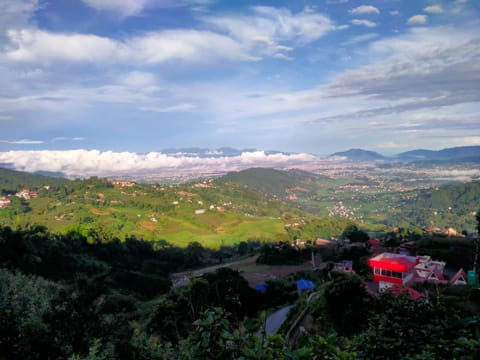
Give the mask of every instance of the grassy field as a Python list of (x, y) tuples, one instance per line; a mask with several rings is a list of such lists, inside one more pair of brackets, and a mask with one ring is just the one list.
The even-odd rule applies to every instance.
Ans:
[(222, 184), (220, 188), (213, 184), (208, 188), (197, 188), (192, 185), (161, 187), (153, 185), (137, 185), (131, 188), (120, 188), (112, 187), (102, 181), (92, 184), (76, 181), (75, 187), (54, 189), (40, 193), (38, 197), (24, 200), (13, 197), (14, 203), (11, 208), (0, 209), (0, 217), (4, 225), (25, 227), (35, 225), (42, 225), (54, 232), (76, 231), (86, 235), (93, 231), (122, 239), (129, 235), (148, 240), (166, 240), (174, 245), (185, 246), (196, 240), (206, 247), (217, 248), (223, 245), (232, 245), (250, 239), (269, 241), (286, 240), (288, 236), (284, 228), (284, 221), (280, 214), (296, 214), (299, 210), (289, 208), (286, 204), (272, 198), (267, 198), (252, 191), (243, 189), (239, 186)]
[(310, 260), (300, 265), (277, 265), (273, 266), (261, 264), (256, 264), (257, 255), (241, 260), (215, 266), (212, 266), (197, 270), (175, 273), (171, 276), (174, 286), (183, 286), (188, 284), (190, 278), (197, 277), (209, 272), (212, 272), (221, 267), (227, 267), (239, 271), (246, 280), (253, 286), (256, 284), (263, 283), (268, 280), (273, 280), (300, 271), (309, 270), (313, 269)]
[[(138, 184), (125, 188), (112, 186), (106, 180), (93, 178), (84, 180), (44, 183), (49, 177), (29, 178), (32, 190), (38, 191), (38, 198), (20, 199), (12, 195), (20, 188), (29, 185), (23, 181), (21, 185), (13, 182), (17, 173), (2, 180), (0, 175), (1, 192), (10, 196), (12, 203), (11, 207), (0, 209), (0, 224), (15, 227), (42, 225), (55, 232), (77, 231), (87, 236), (92, 231), (123, 240), (127, 235), (148, 240), (166, 240), (175, 245), (184, 246), (193, 241), (197, 241), (206, 246), (215, 248), (224, 245), (230, 245), (250, 239), (268, 241), (335, 236), (342, 233), (345, 219), (353, 220), (366, 230), (387, 231), (393, 227), (416, 227), (437, 226), (441, 228), (453, 227), (460, 231), (475, 232), (475, 219), (473, 215), (480, 200), (480, 182), (449, 186), (438, 189), (409, 189), (392, 185), (386, 186), (378, 180), (347, 178), (331, 179), (302, 172), (280, 172), (275, 170), (253, 169), (232, 178), (227, 177), (198, 184), (186, 184), (171, 186)], [(285, 225), (297, 224), (302, 224), (287, 233)], [(332, 220), (330, 224), (319, 222), (320, 218)]]

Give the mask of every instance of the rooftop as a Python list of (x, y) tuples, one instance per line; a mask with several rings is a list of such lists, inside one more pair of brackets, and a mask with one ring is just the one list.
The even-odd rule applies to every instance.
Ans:
[(369, 260), (369, 266), (373, 268), (373, 267), (380, 268), (401, 272), (405, 272), (413, 268), (418, 262), (417, 257), (400, 254), (390, 253), (385, 252), (374, 257)]

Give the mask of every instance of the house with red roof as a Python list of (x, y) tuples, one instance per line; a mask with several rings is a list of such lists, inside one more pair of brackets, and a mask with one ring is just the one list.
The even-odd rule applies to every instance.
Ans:
[(373, 281), (379, 284), (379, 292), (395, 285), (405, 285), (414, 279), (414, 268), (419, 263), (419, 259), (417, 257), (385, 252), (370, 259), (368, 263), (373, 271)]
[(443, 270), (446, 264), (445, 262), (432, 260), (430, 256), (426, 255), (422, 256), (418, 256), (419, 262), (415, 267), (415, 274), (414, 282), (430, 282), (446, 284), (448, 282), (444, 278), (443, 274)]
[(417, 269), (415, 269), (416, 275), (414, 280), (417, 282), (430, 282), (435, 283), (446, 284), (448, 281), (444, 279), (443, 273), (438, 267), (434, 267), (434, 268), (429, 270), (425, 276), (421, 276), (417, 275), (419, 274)]
[(467, 285), (467, 275), (465, 271), (464, 271), (462, 267), (450, 280), (450, 285)]
[(404, 287), (410, 283), (421, 282), (430, 282), (440, 284), (463, 285), (467, 285), (467, 275), (462, 268), (454, 275), (450, 281), (446, 280), (443, 273), (446, 262), (433, 260), (428, 255), (420, 256), (410, 256), (403, 254), (389, 253), (385, 252), (372, 258), (368, 262), (373, 271), (373, 281), (379, 285), (379, 292), (396, 286)]

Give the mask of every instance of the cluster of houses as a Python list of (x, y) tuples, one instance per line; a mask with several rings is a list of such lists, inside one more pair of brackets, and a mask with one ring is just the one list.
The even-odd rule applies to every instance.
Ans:
[(423, 296), (408, 286), (418, 283), (430, 283), (458, 285), (476, 284), (476, 273), (472, 270), (467, 273), (462, 269), (459, 269), (451, 278), (447, 280), (444, 274), (445, 262), (432, 260), (430, 256), (426, 255), (422, 256), (411, 256), (409, 255), (385, 252), (369, 259), (368, 264), (373, 273), (373, 281), (377, 284), (380, 292), (388, 289), (396, 293), (400, 291), (404, 291), (408, 293), (411, 298), (417, 298)]
[[(31, 191), (30, 189), (25, 188), (15, 194), (14, 196), (25, 200), (29, 200), (33, 198), (37, 198), (39, 194), (35, 191)], [(4, 196), (0, 198), (0, 208), (7, 208), (7, 207), (11, 206), (11, 202), (10, 195), (8, 197)]]
[(108, 179), (108, 182), (113, 185), (116, 186), (124, 188), (125, 187), (133, 187), (135, 184), (135, 182), (131, 181), (124, 180), (118, 179)]
[(7, 197), (1, 197), (0, 200), (0, 208), (5, 208), (10, 206), (11, 204), (11, 200)]
[[(368, 262), (368, 266), (372, 269), (374, 287), (373, 286), (368, 289), (381, 292), (388, 290), (395, 294), (406, 293), (414, 299), (424, 296), (410, 287), (417, 283), (431, 283), (451, 285), (473, 285), (477, 284), (477, 279), (476, 272), (472, 270), (466, 271), (462, 268), (455, 272), (450, 269), (446, 268), (446, 262), (434, 260), (429, 255), (415, 256), (410, 256), (410, 249), (412, 244), (406, 243), (404, 247), (399, 247), (399, 253), (382, 252), (382, 248), (381, 241), (376, 239), (370, 239), (368, 243), (374, 255)], [(335, 244), (345, 246), (351, 246), (356, 245), (343, 242), (342, 239), (329, 240), (318, 238), (311, 243), (315, 246), (331, 246)], [(334, 264), (334, 269), (347, 272), (352, 272), (352, 261), (344, 261)], [(306, 247), (306, 242), (298, 238), (292, 245), (293, 246), (300, 249)]]
[(15, 196), (25, 200), (29, 200), (33, 198), (37, 198), (38, 197), (38, 193), (34, 191), (30, 191), (30, 190), (26, 188), (16, 193)]

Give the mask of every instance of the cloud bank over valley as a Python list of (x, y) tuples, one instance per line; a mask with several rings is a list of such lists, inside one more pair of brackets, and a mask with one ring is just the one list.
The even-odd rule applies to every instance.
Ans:
[(228, 172), (254, 167), (272, 167), (286, 169), (314, 163), (320, 159), (312, 155), (304, 154), (267, 153), (263, 151), (246, 151), (234, 156), (223, 155), (218, 151), (208, 156), (200, 156), (190, 153), (183, 153), (167, 154), (160, 152), (152, 152), (143, 154), (128, 152), (120, 152), (77, 149), (79, 150), (55, 151), (48, 150), (38, 151), (16, 151), (0, 152), (0, 164), (7, 165), (21, 171), (34, 172), (45, 171), (57, 173), (61, 173), (70, 178), (83, 178), (92, 176), (107, 177), (120, 177), (132, 179), (159, 179), (192, 175), (197, 177), (206, 174), (224, 174)]

